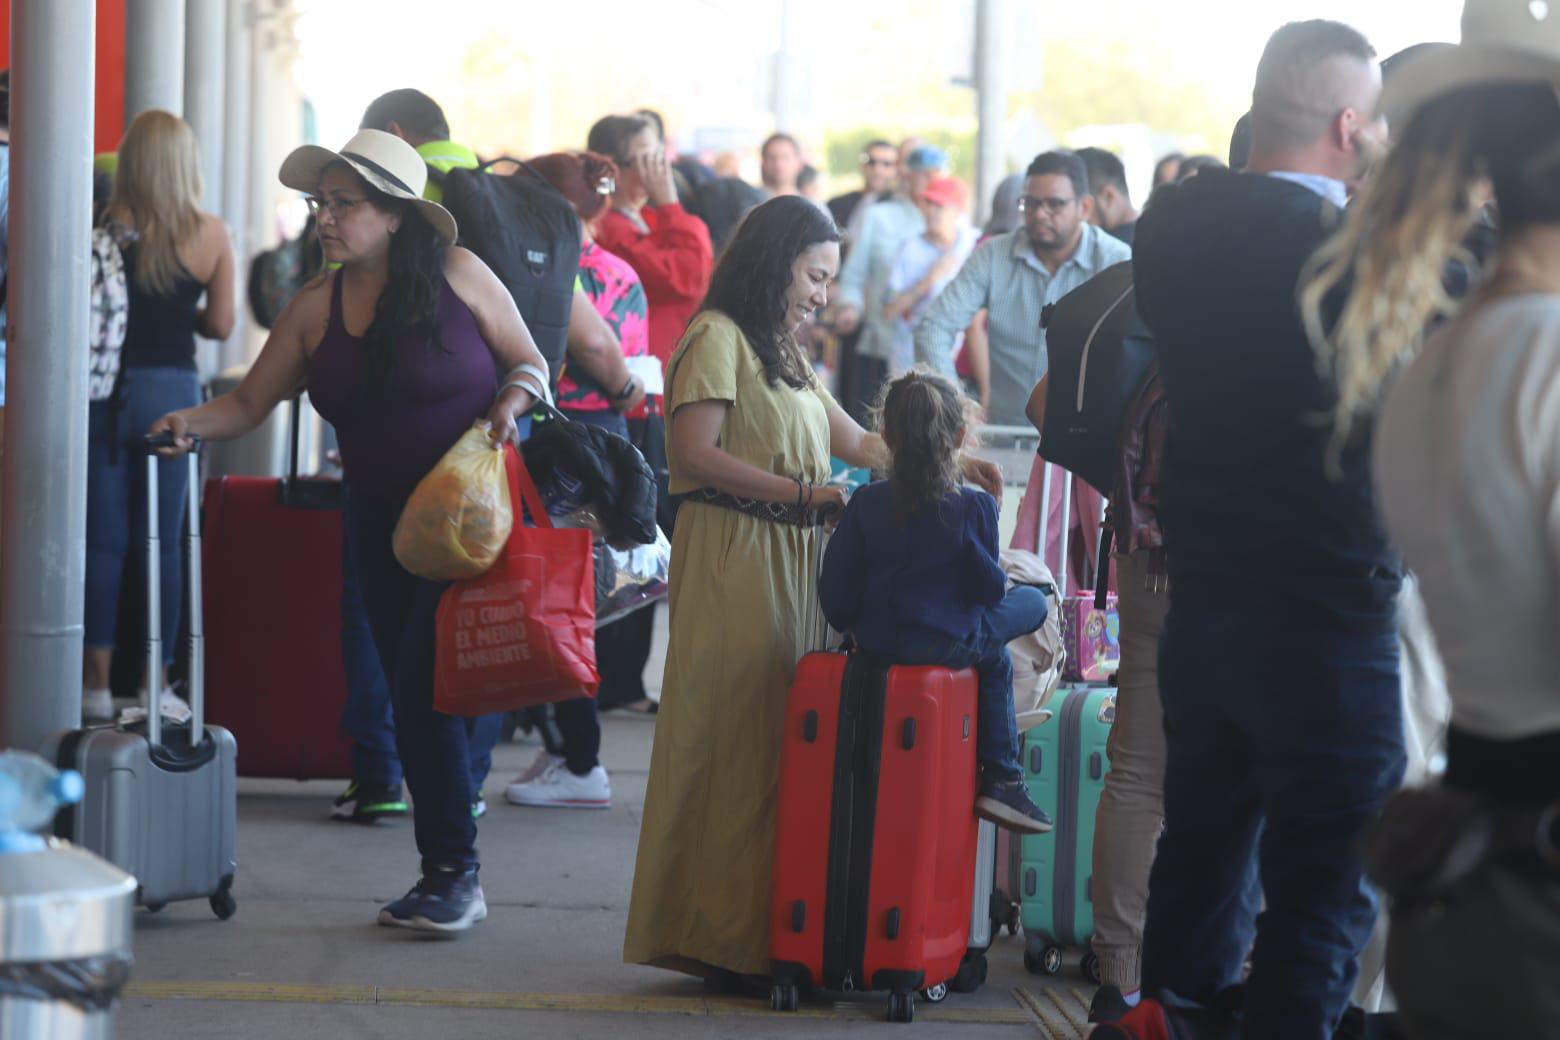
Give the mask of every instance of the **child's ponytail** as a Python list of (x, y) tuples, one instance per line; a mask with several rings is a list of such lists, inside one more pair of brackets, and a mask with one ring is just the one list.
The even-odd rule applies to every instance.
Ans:
[(888, 387), (880, 409), (882, 434), (892, 455), (890, 478), (899, 512), (907, 516), (925, 505), (935, 506), (961, 486), (960, 453), (967, 421), (965, 396), (947, 379), (927, 369), (919, 367), (893, 381)]

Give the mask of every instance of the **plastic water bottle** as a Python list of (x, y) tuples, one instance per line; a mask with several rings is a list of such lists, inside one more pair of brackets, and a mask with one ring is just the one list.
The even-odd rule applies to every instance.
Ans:
[(12, 750), (0, 752), (0, 854), (37, 851), (46, 847), (43, 839), (30, 832), (47, 827), (61, 807), (79, 802), (84, 794), (84, 785), (81, 775), (73, 770), (59, 770), (34, 753)]

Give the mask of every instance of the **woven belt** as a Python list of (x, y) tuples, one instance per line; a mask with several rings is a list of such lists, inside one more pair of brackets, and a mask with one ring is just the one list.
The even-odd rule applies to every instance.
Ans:
[(730, 510), (768, 522), (806, 528), (822, 526), (824, 522), (824, 514), (821, 510), (798, 506), (793, 503), (768, 502), (738, 497), (712, 488), (702, 488), (688, 494), (685, 500), (711, 505)]

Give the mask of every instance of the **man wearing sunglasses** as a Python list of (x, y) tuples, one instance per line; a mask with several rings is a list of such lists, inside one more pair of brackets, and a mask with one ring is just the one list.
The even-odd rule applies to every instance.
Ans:
[(860, 158), (863, 185), (861, 189), (843, 194), (828, 200), (827, 206), (837, 225), (846, 235), (842, 255), (860, 229), (860, 225), (868, 207), (881, 199), (893, 189), (898, 162), (897, 149), (888, 141), (879, 139), (866, 144)]
[(1025, 407), (1033, 387), (1048, 369), (1042, 310), (1105, 268), (1131, 258), (1130, 248), (1089, 222), (1094, 204), (1084, 162), (1071, 151), (1055, 151), (1039, 154), (1028, 168), (1020, 202), (1024, 225), (1014, 231), (992, 238), (977, 249), (951, 284), (939, 295), (915, 332), (916, 358), (952, 376), (952, 346), (980, 309), (988, 309), (991, 394), (988, 421), (998, 425), (1026, 425)]

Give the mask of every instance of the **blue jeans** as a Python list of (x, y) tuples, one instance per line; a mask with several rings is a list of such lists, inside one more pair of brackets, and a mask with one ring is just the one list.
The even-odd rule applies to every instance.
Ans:
[[(147, 536), (146, 461), (142, 439), (153, 422), (168, 412), (197, 405), (201, 396), (199, 379), (195, 370), (178, 368), (130, 368), (123, 370), (120, 400), (94, 403), (89, 406), (86, 586), (84, 623), (86, 647), (113, 647), (122, 579), (128, 576), (139, 588), (145, 588), (144, 544)], [(182, 458), (163, 460), (158, 465), (161, 621), (164, 663), (173, 662), (182, 602), (182, 539), (188, 487), (188, 462)]]
[(1266, 1040), (1325, 1040), (1332, 1036), (1355, 981), (1357, 956), (1371, 934), (1377, 910), (1356, 850), (1360, 833), (1401, 781), (1405, 765), (1396, 632), (1337, 632), (1271, 604), (1212, 605), (1219, 597), (1206, 595), (1193, 607), (1174, 588), (1160, 646), (1160, 684), (1167, 752), (1164, 786), (1165, 825), (1151, 873), (1143, 952), (1143, 992), (1178, 1003), (1214, 1004), (1218, 994), (1239, 984), (1248, 949), (1254, 965), (1244, 990), (1244, 1036)]
[(478, 862), (472, 804), (475, 797), (470, 765), (472, 742), (467, 720), (433, 710), (436, 607), (447, 585), (418, 578), (402, 568), (392, 552), (392, 535), (403, 504), (385, 504), (354, 494), (347, 499), (345, 513), (347, 537), (368, 620), (389, 687), (397, 749), (406, 782), (415, 805), (414, 830), (425, 873), (440, 867), (474, 868)]
[[(389, 686), (377, 651), (357, 578), (350, 535), (344, 531), (341, 641), (347, 682), (347, 699), (340, 722), (340, 731), (352, 741), (353, 780), (360, 783), (396, 787), (403, 782), (403, 771), (396, 747), (396, 738)], [(491, 755), (502, 731), (502, 714), (466, 718), (472, 791), (480, 793), (491, 767)]]
[(922, 631), (902, 634), (894, 648), (862, 647), (867, 653), (904, 665), (932, 665), (953, 668), (975, 667), (979, 678), (977, 718), (977, 754), (985, 781), (1008, 781), (1022, 779), (1012, 688), (1013, 672), (1007, 644), (1022, 635), (1039, 630), (1049, 613), (1045, 596), (1039, 589), (1021, 585), (1008, 591), (1002, 603), (983, 611), (975, 631), (963, 640), (941, 637)]

